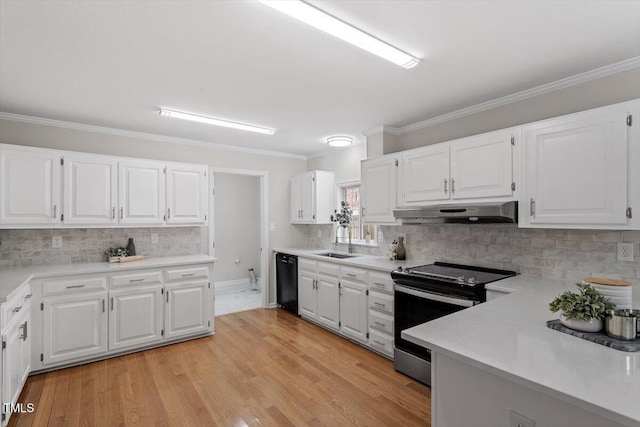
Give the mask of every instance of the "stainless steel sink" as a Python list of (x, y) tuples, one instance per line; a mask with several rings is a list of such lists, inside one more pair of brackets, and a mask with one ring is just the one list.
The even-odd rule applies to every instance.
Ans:
[(351, 254), (347, 254), (330, 252), (327, 252), (323, 253), (318, 253), (314, 255), (325, 256), (331, 258), (344, 259), (357, 257), (360, 255)]

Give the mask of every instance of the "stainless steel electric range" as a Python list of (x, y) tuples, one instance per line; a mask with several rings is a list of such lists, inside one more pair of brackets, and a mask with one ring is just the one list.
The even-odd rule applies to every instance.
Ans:
[(427, 385), (431, 384), (431, 359), (429, 350), (401, 338), (402, 330), (433, 320), (486, 301), (485, 284), (516, 275), (513, 271), (501, 270), (437, 262), (432, 264), (396, 270), (391, 273), (394, 283), (394, 361), (395, 369)]

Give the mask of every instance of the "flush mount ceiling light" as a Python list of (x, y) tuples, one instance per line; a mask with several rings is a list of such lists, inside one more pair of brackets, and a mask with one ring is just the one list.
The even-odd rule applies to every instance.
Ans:
[(327, 138), (327, 144), (334, 147), (345, 147), (351, 145), (353, 141), (353, 138), (349, 136), (332, 136)]
[(273, 135), (277, 129), (268, 128), (246, 124), (210, 117), (172, 110), (164, 108), (161, 108), (159, 112), (161, 116), (176, 118), (213, 125), (254, 132), (269, 135)]
[(316, 8), (302, 1), (297, 0), (283, 1), (261, 0), (262, 3), (345, 41), (407, 69), (414, 67), (419, 63), (419, 59), (415, 58), (396, 48)]

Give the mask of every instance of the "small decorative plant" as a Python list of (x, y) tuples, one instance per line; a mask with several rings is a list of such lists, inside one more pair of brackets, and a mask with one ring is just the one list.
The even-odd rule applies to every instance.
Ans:
[[(351, 230), (349, 226), (351, 222), (353, 211), (347, 201), (342, 201), (340, 211), (334, 210), (335, 215), (331, 215), (330, 221), (337, 222), (339, 227), (345, 228), (348, 230), (349, 244), (348, 251), (350, 254), (353, 250), (351, 243)], [(338, 234), (336, 230), (335, 246), (338, 244)]]
[(115, 248), (110, 248), (108, 252), (109, 257), (125, 257), (128, 255), (128, 251), (126, 247), (119, 247)]
[(589, 321), (594, 318), (602, 320), (605, 316), (606, 310), (614, 309), (615, 305), (606, 299), (604, 295), (592, 287), (591, 283), (585, 282), (575, 284), (579, 289), (579, 293), (575, 293), (566, 291), (557, 297), (550, 303), (549, 308), (552, 312), (556, 312), (560, 310), (567, 319), (572, 319), (585, 321)]

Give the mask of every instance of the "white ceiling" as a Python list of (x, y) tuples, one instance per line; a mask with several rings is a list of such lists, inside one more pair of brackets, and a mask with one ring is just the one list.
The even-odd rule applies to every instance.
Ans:
[[(381, 125), (403, 126), (628, 59), (640, 56), (640, 1), (311, 1), (313, 5), (423, 60), (418, 66), (408, 71), (341, 41), (255, 1), (130, 1), (110, 2), (74, 1), (0, 1), (0, 111), (264, 150), (310, 155), (326, 150), (325, 137), (344, 133), (362, 141), (362, 131)], [(156, 112), (160, 106), (279, 129), (273, 137), (161, 117)]]

